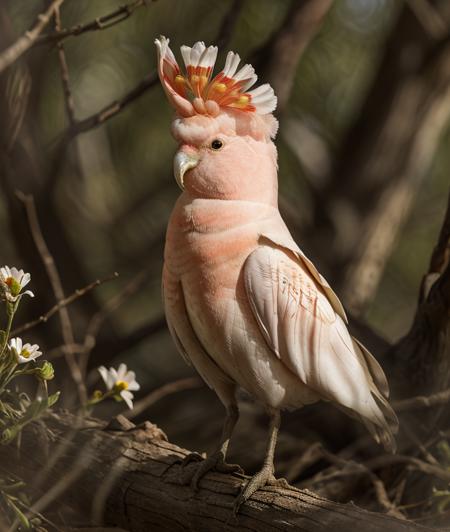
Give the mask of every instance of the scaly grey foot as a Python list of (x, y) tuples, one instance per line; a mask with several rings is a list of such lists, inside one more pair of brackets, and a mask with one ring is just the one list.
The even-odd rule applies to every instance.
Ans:
[(176, 460), (180, 465), (179, 475), (179, 480), (180, 484), (185, 485), (190, 484), (194, 474), (196, 470), (193, 466), (193, 464), (198, 463), (204, 460), (205, 456), (199, 453), (195, 452), (191, 452), (182, 459)]
[(225, 460), (222, 450), (214, 453), (201, 462), (194, 475), (191, 481), (191, 486), (196, 492), (199, 488), (199, 482), (207, 472), (213, 470), (224, 473), (244, 473), (241, 467), (237, 464), (228, 464)]
[(273, 466), (269, 465), (265, 466), (251, 478), (243, 488), (233, 504), (233, 514), (236, 516), (241, 506), (259, 489), (267, 485), (273, 486), (284, 487), (284, 488), (289, 487), (289, 484), (285, 478), (276, 479), (273, 473)]

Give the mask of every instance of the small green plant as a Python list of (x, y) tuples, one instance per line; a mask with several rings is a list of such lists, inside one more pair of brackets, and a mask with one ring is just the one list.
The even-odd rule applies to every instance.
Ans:
[[(41, 360), (42, 352), (37, 344), (31, 344), (18, 337), (11, 337), (12, 327), (18, 309), (24, 296), (34, 297), (33, 292), (24, 289), (31, 280), (30, 274), (13, 267), (4, 266), (0, 268), (0, 316), (3, 310), (4, 328), (0, 328), (0, 445), (20, 445), (20, 437), (23, 427), (44, 415), (59, 399), (59, 392), (49, 394), (47, 383), (54, 378), (54, 369), (49, 361)], [(21, 479), (10, 476), (0, 477), (0, 515), (19, 526), (21, 530), (44, 530), (39, 515), (34, 514), (30, 517), (30, 502), (26, 493), (26, 485)], [(122, 362), (117, 369), (102, 366), (97, 369), (104, 382), (105, 391), (95, 390), (88, 401), (79, 408), (79, 415), (91, 412), (94, 406), (108, 398), (125, 402), (128, 408), (133, 409), (133, 392), (140, 388), (133, 373)], [(37, 382), (35, 394), (25, 393), (20, 377), (34, 378)]]
[[(0, 268), (0, 301), (3, 307), (5, 326), (0, 332), (0, 445), (10, 444), (19, 437), (21, 430), (29, 423), (39, 418), (58, 400), (59, 392), (48, 395), (47, 381), (54, 377), (54, 372), (51, 363), (47, 361), (37, 362), (42, 354), (37, 344), (26, 343), (20, 337), (10, 338), (14, 318), (24, 296), (35, 297), (32, 292), (23, 288), (29, 283), (31, 278), (30, 274), (13, 267), (4, 266)], [(32, 525), (23, 512), (27, 507), (27, 500), (24, 491), (24, 483), (17, 479), (9, 478), (0, 478), (0, 506), (5, 514), (17, 519), (25, 529), (31, 529)], [(18, 377), (28, 376), (37, 379), (36, 392), (31, 396), (21, 389)]]
[[(49, 395), (46, 382), (54, 377), (53, 366), (47, 360), (38, 365), (37, 360), (42, 354), (37, 344), (25, 343), (20, 337), (10, 338), (13, 321), (23, 296), (34, 296), (31, 291), (22, 289), (30, 282), (30, 274), (5, 266), (0, 269), (0, 297), (3, 302), (6, 316), (6, 328), (0, 332), (0, 443), (5, 444), (11, 442), (19, 433), (25, 425), (41, 416), (44, 412), (58, 400), (59, 392)], [(15, 379), (24, 375), (32, 376), (39, 382), (33, 398), (21, 390)]]

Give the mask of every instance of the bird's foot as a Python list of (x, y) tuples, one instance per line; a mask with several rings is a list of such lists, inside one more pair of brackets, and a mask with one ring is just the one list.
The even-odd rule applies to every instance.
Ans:
[(287, 480), (283, 478), (276, 479), (273, 473), (273, 467), (269, 465), (264, 467), (252, 477), (242, 489), (235, 501), (233, 507), (233, 514), (236, 516), (241, 506), (258, 490), (266, 485), (282, 487), (289, 487)]
[(180, 466), (179, 475), (179, 480), (180, 484), (184, 485), (188, 485), (191, 481), (196, 469), (193, 464), (196, 464), (204, 460), (206, 456), (196, 452), (193, 452), (186, 455), (183, 459), (177, 460)]
[(201, 462), (192, 478), (190, 483), (193, 490), (197, 491), (199, 488), (199, 482), (207, 472), (214, 470), (223, 473), (237, 473), (244, 474), (244, 472), (238, 464), (230, 464), (225, 461), (224, 453), (221, 451), (217, 451)]
[(206, 458), (206, 454), (204, 453), (190, 452), (192, 453), (187, 454), (180, 462), (181, 467), (185, 467), (193, 463), (197, 463), (202, 461)]

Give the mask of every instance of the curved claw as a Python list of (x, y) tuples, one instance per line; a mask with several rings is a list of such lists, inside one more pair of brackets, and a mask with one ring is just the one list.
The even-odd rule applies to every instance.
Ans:
[(235, 473), (237, 472), (242, 474), (244, 473), (241, 467), (237, 464), (229, 464), (225, 462), (224, 454), (220, 451), (213, 454), (207, 458), (200, 464), (193, 477), (191, 481), (191, 486), (194, 491), (197, 491), (199, 488), (199, 483), (205, 474), (212, 470), (224, 473)]
[(188, 454), (179, 462), (181, 466), (181, 467), (185, 467), (192, 463), (197, 463), (203, 461), (205, 458), (205, 456), (197, 452), (192, 452)]
[(186, 455), (183, 459), (177, 460), (180, 465), (179, 477), (179, 481), (181, 485), (188, 485), (190, 484), (195, 473), (195, 467), (189, 467), (193, 464), (203, 461), (206, 458), (200, 454), (201, 453), (193, 452)]
[(252, 477), (251, 477), (247, 483), (242, 489), (235, 501), (233, 507), (233, 514), (236, 516), (241, 506), (258, 490), (266, 485), (284, 487), (290, 487), (285, 478), (276, 479), (274, 475), (272, 465), (267, 467), (264, 467)]

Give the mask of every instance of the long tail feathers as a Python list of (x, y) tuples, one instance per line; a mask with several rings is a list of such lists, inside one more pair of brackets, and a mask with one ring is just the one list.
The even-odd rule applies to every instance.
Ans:
[(387, 400), (389, 396), (389, 389), (387, 381), (382, 368), (370, 352), (356, 339), (352, 338), (355, 351), (359, 357), (361, 362), (367, 369), (367, 375), (372, 396), (374, 400), (373, 416), (370, 419), (359, 415), (360, 419), (377, 442), (383, 445), (387, 452), (396, 452), (396, 443), (394, 435), (398, 430), (398, 418)]

